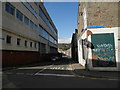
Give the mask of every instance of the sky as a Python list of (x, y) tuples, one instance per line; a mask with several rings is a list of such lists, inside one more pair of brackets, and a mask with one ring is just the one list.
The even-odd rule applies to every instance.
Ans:
[(70, 41), (72, 37), (72, 35), (77, 27), (77, 18), (78, 6), (78, 2), (44, 2), (44, 5), (50, 16), (58, 31), (58, 38), (59, 38), (58, 42), (61, 43), (69, 43), (72, 41)]

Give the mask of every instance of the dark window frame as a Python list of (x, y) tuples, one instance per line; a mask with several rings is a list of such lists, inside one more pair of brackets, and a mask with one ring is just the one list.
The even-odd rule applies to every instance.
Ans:
[(25, 39), (25, 47), (27, 47), (27, 41)]
[(32, 42), (30, 42), (30, 47), (32, 47)]
[(45, 39), (49, 41), (49, 34), (40, 24), (39, 26), (39, 35)]
[(42, 8), (39, 6), (39, 15), (46, 24), (55, 35), (56, 36), (57, 36), (57, 32), (56, 32), (54, 27), (50, 21), (49, 20)]
[(38, 25), (36, 24), (34, 24), (34, 30), (38, 30)]
[(5, 11), (14, 16), (15, 14), (15, 7), (8, 2), (6, 2), (5, 7)]
[(30, 25), (29, 24), (30, 21), (28, 17), (24, 16), (24, 22), (26, 25)]
[(32, 15), (37, 19), (38, 18), (38, 14), (37, 13), (31, 5), (27, 2), (22, 2), (25, 7), (32, 13), (30, 14), (34, 14)]
[(38, 5), (38, 3), (40, 2), (34, 2), (37, 7)]
[(39, 24), (39, 36), (40, 36), (54, 44), (57, 44), (57, 40), (49, 33)]
[(20, 46), (20, 43), (21, 39), (19, 38), (17, 38), (17, 45)]
[(6, 42), (7, 44), (11, 44), (11, 39), (12, 37), (8, 35), (6, 37)]
[(21, 21), (23, 21), (23, 13), (18, 10), (16, 10), (16, 18), (20, 20)]
[(33, 21), (30, 20), (29, 24), (30, 26), (30, 28), (34, 29), (34, 25)]
[(37, 43), (35, 41), (34, 46), (36, 49), (37, 47)]

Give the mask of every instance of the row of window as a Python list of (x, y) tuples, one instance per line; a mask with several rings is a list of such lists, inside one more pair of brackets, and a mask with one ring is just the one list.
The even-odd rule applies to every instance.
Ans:
[[(21, 0), (21, 1), (26, 8), (37, 18), (38, 16), (37, 12), (36, 12), (32, 6), (27, 2), (25, 1), (27, 0)], [(35, 2), (33, 2), (37, 5), (39, 3)]]
[(40, 51), (39, 49), (40, 53), (46, 53), (46, 44), (40, 43)]
[(39, 15), (44, 21), (50, 29), (50, 31), (51, 29), (53, 33), (57, 36), (57, 34), (54, 29), (53, 27), (49, 21), (41, 8), (40, 6), (39, 8)]
[[(24, 22), (25, 24), (30, 25), (31, 28), (37, 30), (37, 25), (35, 24), (24, 15), (18, 10), (16, 12), (16, 17), (21, 21), (23, 21), (23, 16), (24, 18)], [(47, 18), (41, 8), (39, 8), (39, 15), (49, 27), (51, 31), (52, 29), (53, 33), (57, 36), (57, 34), (54, 29), (53, 26), (52, 26)], [(14, 15), (15, 15), (15, 7), (11, 5), (11, 4), (7, 2), (6, 5), (6, 11), (11, 14)], [(37, 17), (38, 16), (36, 12), (28, 2), (21, 2), (31, 11), (32, 15), (33, 13), (35, 17), (36, 16)]]
[[(36, 43), (32, 42), (28, 42), (27, 40), (24, 41), (24, 46), (27, 47), (28, 47), (28, 43), (29, 43), (29, 45), (32, 49), (32, 47), (37, 48), (37, 43), (35, 42)], [(7, 44), (11, 44), (12, 37), (8, 35), (6, 37), (6, 42)], [(16, 43), (19, 47), (21, 44), (21, 39), (19, 38), (16, 39)]]
[[(34, 24), (31, 20), (27, 19), (29, 18), (24, 15), (18, 10), (16, 10), (16, 18), (20, 20), (21, 21), (24, 21), (24, 23), (32, 28), (32, 29), (37, 30), (37, 28), (38, 28), (36, 24)], [(7, 1), (5, 8), (6, 11), (12, 15), (15, 15), (15, 7), (14, 7), (9, 3)], [(25, 20), (23, 20), (23, 19), (24, 19)]]
[(49, 36), (49, 41), (55, 44), (57, 44), (57, 41), (51, 36)]
[[(38, 9), (40, 9), (39, 12), (39, 16), (41, 16), (41, 18), (45, 21), (48, 26), (49, 26), (50, 30), (52, 30), (52, 31), (57, 37), (57, 34), (54, 29), (53, 26), (52, 26), (47, 18), (41, 8)], [(22, 2), (29, 10), (35, 17), (38, 17), (38, 14), (37, 13), (33, 8), (28, 2)], [(37, 5), (38, 5), (38, 2), (33, 2)]]
[(50, 53), (56, 53), (57, 51), (57, 49), (53, 47), (50, 46)]
[(36, 6), (38, 6), (38, 2), (34, 2)]
[[(25, 24), (31, 27), (32, 29), (37, 30), (38, 30), (38, 26), (32, 22), (32, 21), (28, 19), (29, 18), (24, 15), (18, 10), (16, 10), (16, 16), (20, 21), (24, 21)], [(47, 32), (45, 31), (47, 30), (43, 29), (40, 25), (39, 30), (39, 35), (43, 37), (51, 42), (55, 44), (57, 44), (57, 41)], [(15, 7), (14, 7), (9, 3), (7, 1), (5, 10), (9, 13), (13, 15), (15, 15)], [(46, 18), (47, 21), (45, 22), (49, 22), (48, 21)], [(41, 14), (42, 14), (42, 13), (41, 12)], [(43, 15), (44, 17), (44, 14)], [(24, 17), (24, 20), (23, 19)], [(54, 31), (54, 30), (53, 29), (53, 31)]]
[(15, 6), (14, 8), (11, 4), (7, 3), (6, 2), (5, 10), (12, 15), (15, 15)]
[(57, 40), (56, 40), (50, 35), (48, 34), (50, 33), (46, 32), (46, 31), (42, 26), (38, 27), (40, 28), (39, 33), (39, 35), (46, 39), (55, 44), (57, 44)]
[(49, 40), (49, 35), (40, 25), (39, 29), (40, 27), (39, 34), (39, 35), (43, 37), (48, 40)]

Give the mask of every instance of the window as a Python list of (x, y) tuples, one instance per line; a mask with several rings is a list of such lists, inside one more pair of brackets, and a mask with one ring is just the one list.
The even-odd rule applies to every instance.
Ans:
[(30, 47), (32, 47), (32, 42), (30, 42)]
[(34, 24), (30, 19), (30, 26), (33, 30), (34, 27)]
[(46, 44), (40, 43), (40, 52), (42, 53), (46, 53)]
[(38, 30), (36, 29), (38, 28), (36, 24), (34, 24), (34, 30)]
[(27, 41), (25, 41), (25, 45), (27, 48)]
[(38, 43), (34, 43), (34, 47), (36, 48), (37, 44)]
[(23, 14), (18, 10), (17, 9), (16, 16), (17, 18), (22, 21), (23, 19)]
[(11, 36), (9, 36), (7, 35), (6, 39), (6, 43), (11, 44)]
[(50, 46), (50, 53), (56, 53), (57, 49), (56, 51), (56, 48)]
[(48, 40), (52, 43), (57, 44), (57, 40), (56, 40), (43, 28), (40, 24), (39, 26), (39, 35), (44, 38)]
[(39, 15), (43, 20), (53, 33), (57, 36), (57, 34), (54, 29), (52, 25), (44, 13), (41, 7), (39, 7)]
[(41, 10), (41, 6), (39, 9), (39, 15), (44, 21), (45, 23), (49, 22), (47, 20), (47, 18), (44, 13), (42, 9)]
[(17, 45), (21, 45), (20, 44), (21, 39), (17, 38)]
[(37, 7), (38, 3), (38, 2), (34, 2), (36, 5)]
[(49, 36), (49, 41), (54, 44), (57, 44), (57, 40), (56, 40), (51, 36)]
[(25, 15), (24, 17), (24, 23), (27, 25), (29, 25), (29, 20)]
[(80, 15), (83, 16), (83, 12), (80, 12)]
[(40, 26), (39, 32), (40, 30), (39, 35), (48, 40), (49, 39), (49, 35), (46, 31), (45, 29), (44, 29)]
[(22, 2), (25, 7), (27, 7), (27, 8), (35, 17), (36, 19), (38, 16), (36, 12), (31, 5), (27, 2)]
[(6, 2), (5, 9), (6, 11), (12, 15), (16, 14), (15, 13), (15, 9), (10, 3)]

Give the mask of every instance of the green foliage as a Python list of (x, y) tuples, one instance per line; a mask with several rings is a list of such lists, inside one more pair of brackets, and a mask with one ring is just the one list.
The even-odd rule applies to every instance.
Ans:
[(63, 50), (64, 51), (70, 49), (70, 45), (64, 45), (64, 44), (59, 47), (59, 48)]

